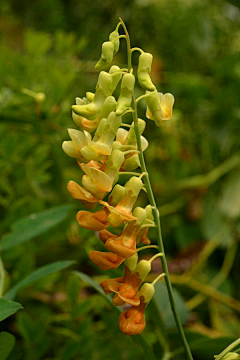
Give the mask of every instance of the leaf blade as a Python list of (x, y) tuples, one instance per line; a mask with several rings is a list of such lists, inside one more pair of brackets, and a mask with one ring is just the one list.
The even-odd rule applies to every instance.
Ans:
[(19, 290), (27, 285), (28, 285), (44, 277), (57, 271), (61, 270), (74, 264), (75, 262), (71, 260), (67, 260), (65, 261), (60, 261), (49, 264), (39, 268), (19, 282), (10, 289), (4, 296), (5, 300), (6, 299), (12, 300), (15, 296), (18, 291)]
[(69, 210), (73, 207), (70, 205), (65, 205), (63, 206), (55, 207), (35, 214), (31, 214), (15, 222), (12, 226), (12, 232), (9, 234), (4, 236), (1, 241), (1, 249), (2, 251), (10, 249), (22, 243), (32, 239), (44, 233), (52, 228), (58, 224), (62, 221), (67, 217)]
[(15, 313), (19, 310), (23, 308), (21, 304), (20, 303), (9, 300), (2, 298), (0, 298), (0, 321), (2, 321), (4, 320)]
[(8, 358), (8, 356), (11, 352), (15, 344), (15, 337), (11, 334), (7, 332), (1, 332), (0, 335), (0, 360), (4, 360)]

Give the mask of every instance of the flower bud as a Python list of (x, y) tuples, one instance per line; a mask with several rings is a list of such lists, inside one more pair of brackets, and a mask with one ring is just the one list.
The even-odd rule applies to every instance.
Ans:
[(148, 146), (148, 140), (143, 136), (141, 136), (141, 140), (142, 150), (145, 151)]
[(144, 283), (141, 288), (138, 294), (139, 298), (143, 297), (144, 299), (144, 303), (149, 303), (153, 297), (155, 293), (155, 289), (153, 285), (150, 283)]
[(132, 272), (134, 271), (137, 265), (138, 259), (138, 254), (136, 253), (130, 257), (125, 259), (124, 264), (124, 265), (129, 268), (128, 269)]
[(93, 160), (102, 160), (100, 159), (104, 156), (99, 155), (98, 151), (91, 147), (93, 146), (89, 145), (86, 145), (88, 146), (84, 146), (81, 150), (81, 153), (84, 158), (90, 161)]
[(104, 102), (99, 115), (100, 119), (105, 118), (109, 117), (108, 116), (111, 112), (116, 110), (117, 103), (114, 97), (112, 96), (108, 96)]
[(124, 171), (132, 171), (136, 169), (136, 168), (140, 166), (139, 155), (137, 154), (135, 154), (131, 156), (126, 159), (121, 169)]
[(95, 149), (98, 152), (103, 155), (110, 155), (111, 153), (111, 148), (116, 135), (117, 131), (121, 124), (122, 120), (121, 116), (117, 116), (115, 112), (111, 112), (109, 115), (105, 124), (104, 130), (102, 131), (101, 135), (98, 140), (94, 143), (92, 143), (91, 147)]
[(131, 177), (125, 185), (126, 191), (127, 196), (129, 197), (133, 197), (135, 201), (133, 202), (135, 202), (138, 196), (140, 191), (142, 188), (143, 184), (142, 180), (137, 177), (133, 176), (134, 177)]
[(116, 114), (117, 115), (121, 115), (131, 106), (133, 93), (134, 90), (135, 78), (133, 74), (128, 73), (123, 76), (121, 86), (121, 90), (117, 105)]
[(115, 206), (121, 201), (124, 196), (126, 191), (125, 187), (122, 186), (118, 184), (117, 183), (109, 196), (108, 201), (108, 202), (111, 206)]
[[(136, 137), (134, 127), (132, 127), (128, 132), (127, 138), (126, 139), (124, 143), (129, 145), (136, 144)], [(140, 134), (142, 134), (145, 128), (146, 124), (147, 123), (143, 120), (139, 118), (138, 121), (139, 130)], [(134, 126), (134, 123), (132, 123), (132, 126)]]
[(150, 92), (148, 91), (145, 93), (149, 95), (146, 97), (146, 101), (148, 108), (150, 112), (151, 113), (147, 112), (147, 117), (152, 120), (157, 121), (161, 121), (162, 119), (162, 111), (160, 103), (160, 99), (157, 90)]
[(139, 277), (143, 281), (149, 273), (151, 270), (151, 265), (150, 261), (145, 260), (141, 260), (137, 265), (134, 272), (139, 274), (138, 278)]
[(124, 156), (123, 152), (117, 149), (114, 149), (111, 154), (111, 155), (108, 159), (106, 168), (104, 172), (111, 178), (112, 182), (116, 182), (119, 176), (118, 173), (120, 168), (124, 161)]
[(119, 128), (116, 135), (116, 141), (121, 142), (119, 143), (124, 144), (125, 141), (128, 135), (128, 131), (122, 128)]
[(114, 52), (114, 43), (110, 41), (109, 41), (102, 43), (102, 52), (101, 57), (97, 64), (95, 65), (95, 69), (98, 70), (100, 70), (107, 66), (111, 64), (113, 58)]
[(147, 219), (154, 221), (154, 218), (152, 212), (152, 207), (150, 204), (145, 207), (145, 208), (147, 215)]
[(72, 141), (64, 141), (62, 144), (62, 148), (65, 153), (69, 156), (74, 158), (78, 158), (81, 157), (81, 153), (80, 155), (79, 153), (76, 149)]
[(148, 53), (142, 53), (139, 58), (138, 70), (137, 73), (139, 85), (146, 90), (150, 91), (154, 91), (155, 89), (155, 87), (151, 80), (149, 73), (150, 73), (151, 69), (152, 61), (153, 57), (152, 54)]
[(78, 97), (75, 98), (76, 104), (77, 105), (83, 105), (84, 104), (83, 99), (82, 99)]
[(121, 143), (117, 141), (114, 141), (112, 145), (112, 150), (118, 149), (117, 150), (123, 151), (123, 148)]
[(102, 118), (99, 123), (98, 127), (97, 128), (94, 136), (93, 139), (94, 142), (98, 141), (105, 129), (106, 124), (107, 120), (106, 118)]
[(139, 226), (140, 227), (146, 218), (146, 210), (140, 207), (136, 207), (133, 212), (133, 216), (137, 218), (136, 223), (135, 221), (136, 226)]
[(114, 55), (118, 52), (120, 44), (120, 39), (116, 39), (119, 37), (119, 34), (117, 30), (113, 31), (109, 36), (109, 39), (112, 43), (113, 41), (114, 47)]
[(95, 96), (95, 94), (91, 92), (86, 92), (86, 97), (89, 103), (93, 101)]
[(237, 353), (229, 352), (229, 353), (225, 355), (222, 359), (223, 360), (238, 360), (240, 359), (240, 355)]
[(117, 73), (121, 71), (121, 70), (118, 66), (114, 65), (110, 68), (109, 73), (110, 75), (111, 73), (112, 79), (112, 84), (110, 88), (110, 92), (113, 93), (122, 77), (122, 74), (120, 73), (121, 74)]

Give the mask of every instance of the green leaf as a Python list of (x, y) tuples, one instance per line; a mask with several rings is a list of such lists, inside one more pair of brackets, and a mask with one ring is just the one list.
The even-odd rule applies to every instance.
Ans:
[(7, 332), (1, 332), (0, 335), (0, 360), (5, 360), (11, 352), (15, 344), (15, 339), (13, 335)]
[[(85, 282), (89, 285), (91, 286), (109, 302), (113, 309), (117, 312), (121, 312), (121, 309), (113, 304), (112, 305), (112, 301), (111, 297), (105, 294), (100, 285), (87, 275), (81, 272), (76, 271), (75, 274), (78, 275), (81, 280)], [(144, 335), (136, 335), (134, 336), (129, 338), (135, 342), (136, 343), (137, 343), (142, 352), (145, 357), (146, 353), (147, 355), (148, 360), (156, 360), (155, 354), (154, 353), (151, 347), (146, 341)]]
[(19, 310), (22, 309), (22, 305), (20, 303), (9, 300), (2, 298), (0, 298), (0, 321), (2, 321), (15, 313)]
[[(175, 320), (173, 315), (172, 312), (169, 300), (167, 289), (165, 284), (163, 283), (157, 283), (155, 286), (155, 294), (153, 298), (153, 300), (155, 303), (156, 307), (160, 313), (164, 323), (167, 328), (175, 328), (176, 326)], [(189, 314), (189, 312), (185, 304), (185, 301), (176, 289), (173, 289), (173, 295), (178, 313), (180, 318), (181, 323), (183, 324), (187, 321)]]
[(36, 237), (42, 234), (48, 230), (55, 226), (65, 219), (71, 207), (70, 205), (65, 205), (63, 206), (55, 207), (42, 212), (37, 213), (29, 215), (19, 220), (12, 225), (12, 232), (2, 238), (1, 243), (1, 250), (6, 250)]
[(18, 291), (22, 288), (44, 277), (57, 271), (61, 270), (74, 264), (74, 261), (60, 261), (50, 264), (46, 265), (36, 270), (32, 273), (26, 277), (10, 289), (4, 296), (4, 298), (9, 299), (13, 299)]
[(219, 204), (221, 212), (228, 217), (232, 219), (234, 219), (240, 216), (240, 200), (239, 202), (240, 196), (240, 170), (231, 173), (223, 184), (222, 193)]

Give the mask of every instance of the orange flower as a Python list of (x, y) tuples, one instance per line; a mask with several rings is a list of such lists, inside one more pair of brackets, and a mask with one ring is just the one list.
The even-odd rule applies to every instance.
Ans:
[(133, 306), (129, 309), (121, 313), (119, 317), (119, 324), (120, 330), (124, 333), (128, 335), (132, 335), (141, 334), (144, 329), (146, 324), (144, 312), (148, 304), (151, 300), (155, 293), (154, 284), (159, 277), (152, 283), (144, 283), (140, 290), (138, 294), (141, 303), (137, 306)]
[(127, 335), (134, 335), (141, 334), (143, 331), (146, 325), (145, 317), (144, 312), (147, 305), (148, 304), (144, 302), (144, 297), (140, 297), (140, 304), (137, 306), (133, 306), (129, 309), (121, 313), (118, 320), (120, 331)]
[(142, 207), (138, 207), (134, 209), (133, 216), (134, 214), (136, 220), (128, 223), (120, 236), (107, 239), (105, 246), (108, 250), (112, 251), (112, 252), (124, 257), (127, 258), (131, 257), (136, 251), (136, 239), (139, 232), (142, 224), (146, 218), (146, 210), (141, 208)]
[(125, 193), (123, 197), (119, 203), (114, 207), (114, 206), (109, 205), (109, 203), (102, 201), (98, 201), (102, 204), (107, 207), (108, 210), (110, 214), (109, 213), (108, 219), (109, 223), (113, 226), (116, 227), (120, 225), (125, 221), (131, 221), (136, 219), (131, 215), (132, 209), (142, 188), (143, 185), (142, 180), (137, 177), (133, 177), (125, 184), (124, 189), (125, 187)]
[(69, 181), (67, 187), (67, 189), (70, 194), (73, 198), (78, 200), (82, 202), (83, 205), (87, 208), (93, 209), (97, 205), (99, 200), (97, 199), (89, 192), (75, 182), (73, 181)]
[(116, 305), (121, 305), (125, 303), (130, 304), (137, 307), (140, 303), (137, 293), (140, 286), (142, 282), (142, 278), (139, 278), (139, 273), (135, 273), (129, 269), (126, 265), (125, 268), (125, 275), (122, 277), (102, 281), (100, 284), (107, 295), (112, 292), (116, 293), (113, 299), (113, 303)]
[(76, 215), (76, 219), (80, 226), (84, 227), (83, 228), (95, 231), (103, 230), (109, 226), (108, 217), (108, 212), (105, 208), (103, 209), (98, 211), (94, 213), (93, 213), (86, 211), (79, 211)]
[(119, 237), (113, 237), (108, 239), (105, 244), (106, 249), (107, 249), (125, 258), (127, 258), (133, 255), (136, 251), (136, 239), (139, 231), (139, 227), (135, 225), (135, 221), (133, 222), (128, 222), (127, 226), (124, 229), (122, 233)]
[(114, 234), (105, 229), (104, 230), (100, 230), (99, 233), (99, 237), (103, 243), (107, 243), (105, 242), (110, 238), (115, 238), (118, 236)]
[(88, 255), (90, 260), (95, 264), (105, 271), (107, 270), (119, 268), (117, 267), (125, 260), (124, 258), (110, 252), (104, 252), (94, 251), (90, 251), (89, 255)]

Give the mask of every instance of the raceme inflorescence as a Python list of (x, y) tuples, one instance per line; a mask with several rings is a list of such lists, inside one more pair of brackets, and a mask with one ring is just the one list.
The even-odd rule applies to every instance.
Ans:
[[(123, 262), (124, 272), (122, 277), (102, 281), (101, 286), (106, 294), (113, 293), (113, 304), (117, 306), (129, 304), (128, 308), (119, 315), (119, 327), (122, 332), (129, 335), (141, 334), (145, 327), (145, 320), (144, 311), (154, 295), (154, 284), (161, 278), (166, 276), (167, 287), (171, 292), (170, 282), (166, 264), (163, 246), (150, 245), (148, 234), (149, 228), (156, 227), (160, 233), (159, 215), (157, 210), (143, 156), (143, 152), (148, 146), (148, 141), (143, 135), (146, 123), (137, 116), (137, 104), (139, 100), (144, 99), (147, 105), (146, 117), (154, 121), (157, 126), (161, 126), (164, 121), (171, 119), (174, 97), (169, 93), (165, 94), (158, 92), (150, 77), (151, 67), (153, 56), (138, 48), (131, 48), (129, 36), (124, 23), (120, 20), (115, 30), (110, 34), (109, 40), (103, 43), (101, 57), (94, 68), (100, 71), (95, 93), (87, 92), (85, 97), (76, 99), (76, 104), (72, 106), (72, 117), (74, 122), (81, 130), (67, 129), (71, 140), (63, 142), (63, 149), (66, 154), (76, 159), (83, 173), (80, 185), (73, 181), (69, 181), (67, 188), (72, 197), (82, 202), (86, 210), (77, 212), (76, 218), (80, 226), (87, 229), (99, 232), (99, 236), (107, 251), (92, 251), (88, 254), (91, 261), (103, 270), (117, 269)], [(119, 51), (120, 39), (127, 39), (128, 59), (128, 68), (122, 68), (112, 64), (114, 56)], [(143, 282), (151, 270), (151, 263), (158, 256), (162, 258), (163, 272), (151, 283)], [(147, 248), (156, 248), (160, 251), (149, 260), (138, 260), (138, 251)], [(134, 206), (142, 189), (148, 193), (150, 203), (144, 208)], [(139, 51), (138, 65), (135, 77), (131, 62), (131, 56), (134, 51)], [(136, 100), (134, 90), (136, 79), (145, 93)], [(132, 175), (123, 187), (118, 182), (120, 175)], [(133, 121), (130, 125), (124, 123), (124, 118), (127, 113), (132, 113)], [(119, 86), (120, 93), (119, 98), (114, 97), (115, 89)], [(119, 28), (122, 25), (126, 35), (119, 35)], [(115, 227), (119, 229), (117, 236), (114, 231)], [(136, 172), (139, 167), (142, 172)], [(145, 246), (138, 247), (139, 243)], [(109, 71), (103, 70), (110, 67)], [(93, 211), (98, 206), (99, 210)]]

